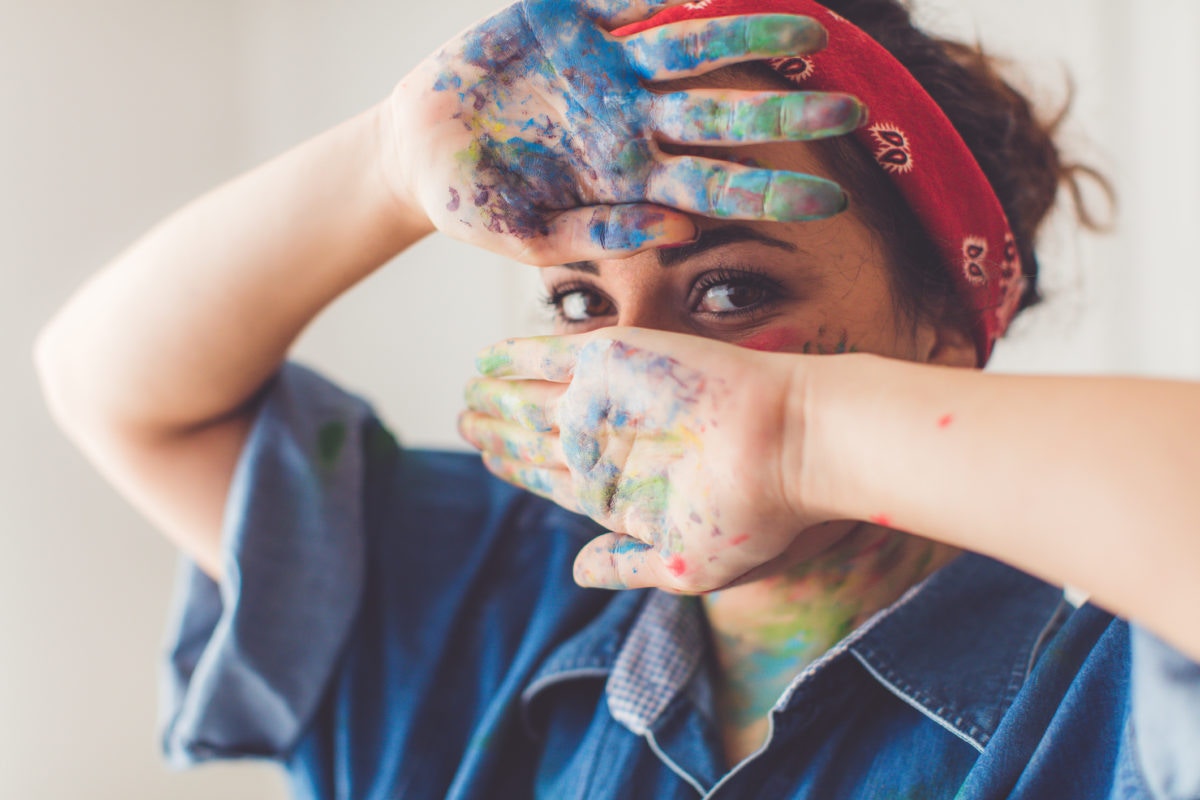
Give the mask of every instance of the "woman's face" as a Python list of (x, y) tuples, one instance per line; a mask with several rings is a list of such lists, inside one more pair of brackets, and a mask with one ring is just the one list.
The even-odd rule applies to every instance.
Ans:
[[(907, 318), (893, 293), (889, 259), (882, 244), (856, 213), (852, 198), (850, 210), (830, 219), (800, 224), (701, 220), (702, 234), (697, 244), (648, 252), (623, 260), (585, 262), (543, 269), (543, 278), (559, 333), (578, 333), (613, 325), (649, 328), (710, 337), (754, 349), (816, 354), (864, 352), (908, 360), (974, 367), (976, 350), (969, 335), (955, 328)], [(836, 520), (797, 538), (795, 546), (759, 571), (755, 581), (785, 574), (824, 553), (828, 563), (851, 563), (859, 549), (868, 549), (874, 535), (852, 536), (863, 524)], [(836, 180), (807, 145), (777, 144), (740, 148), (738, 157), (766, 167), (796, 170)]]
[[(851, 201), (851, 209), (835, 217), (817, 222), (789, 223), (700, 220), (703, 233), (697, 244), (646, 252), (624, 260), (585, 262), (544, 269), (543, 276), (559, 333), (577, 333), (612, 325), (644, 327), (710, 337), (755, 349), (818, 354), (868, 352), (911, 360), (974, 364), (974, 350), (964, 336), (953, 337), (962, 353), (943, 350), (944, 336), (929, 322), (913, 322), (899, 310), (888, 275), (889, 261), (881, 243), (864, 224)], [(836, 180), (816, 157), (812, 147), (802, 144), (769, 144), (739, 148), (736, 157), (762, 166), (800, 171)], [(728, 153), (706, 153), (728, 158)]]

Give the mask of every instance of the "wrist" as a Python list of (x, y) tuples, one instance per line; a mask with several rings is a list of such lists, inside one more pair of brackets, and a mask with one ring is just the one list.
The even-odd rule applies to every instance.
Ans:
[(403, 153), (405, 106), (401, 98), (406, 84), (402, 81), (385, 100), (379, 103), (370, 110), (373, 134), (375, 138), (373, 149), (376, 160), (377, 172), (398, 226), (406, 230), (414, 241), (434, 232), (435, 226), (419, 202), (412, 173), (403, 159)]
[(856, 482), (862, 471), (854, 466), (863, 445), (864, 400), (873, 395), (863, 375), (880, 357), (863, 354), (848, 354), (833, 356), (803, 356), (796, 359), (789, 398), (789, 431), (785, 448), (786, 485), (790, 507), (809, 520), (862, 518), (862, 488)]

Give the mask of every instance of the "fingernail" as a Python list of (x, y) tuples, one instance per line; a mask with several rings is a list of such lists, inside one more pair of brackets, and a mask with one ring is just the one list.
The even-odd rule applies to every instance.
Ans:
[(773, 184), (771, 194), (764, 199), (764, 218), (780, 221), (809, 221), (829, 217), (842, 212), (848, 207), (848, 197), (837, 183), (819, 178), (795, 174), (782, 176)]
[(848, 132), (860, 128), (868, 114), (867, 107), (855, 96), (844, 94), (831, 93), (812, 97), (804, 109), (804, 121), (810, 129), (819, 129), (833, 132), (840, 131)]

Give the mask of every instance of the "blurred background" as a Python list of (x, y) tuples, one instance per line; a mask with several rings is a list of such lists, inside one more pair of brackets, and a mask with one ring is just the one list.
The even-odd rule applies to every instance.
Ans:
[[(0, 433), (10, 456), (0, 461), (0, 798), (283, 798), (282, 782), (269, 765), (242, 764), (171, 773), (157, 759), (155, 698), (156, 668), (175, 555), (62, 438), (43, 409), (29, 353), (36, 332), (75, 287), (156, 221), (199, 193), (378, 101), (425, 53), (500, 4), (486, 0), (422, 3), (406, 0), (0, 0), (0, 239), (6, 254), (0, 261), (0, 364), (6, 375)], [(1065, 97), (1068, 73), (1076, 84), (1074, 112), (1063, 133), (1068, 149), (1111, 176), (1121, 196), (1119, 226), (1113, 236), (1087, 236), (1060, 222), (1047, 232), (1041, 252), (1048, 302), (1021, 320), (993, 363), (1007, 371), (1113, 372), (1200, 378), (1200, 261), (1194, 239), (1200, 220), (1200, 1), (1178, 0), (918, 0), (919, 16), (936, 30), (976, 39), (1021, 67), (1033, 92), (1053, 110)], [(459, 447), (453, 424), (475, 351), (492, 340), (540, 328), (536, 272), (434, 237), (345, 296), (310, 327), (294, 355), (371, 398), (408, 444)]]

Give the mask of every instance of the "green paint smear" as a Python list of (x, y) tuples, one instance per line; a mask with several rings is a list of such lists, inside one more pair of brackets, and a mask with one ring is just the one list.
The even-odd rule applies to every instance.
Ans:
[(332, 421), (322, 426), (317, 433), (317, 454), (319, 463), (326, 468), (331, 468), (335, 466), (347, 439), (347, 431), (345, 423), (338, 421)]
[(476, 367), (479, 372), (484, 375), (492, 375), (499, 371), (508, 367), (512, 364), (512, 358), (508, 352), (493, 349), (484, 354), (479, 356), (476, 360)]
[(368, 429), (365, 436), (364, 445), (368, 462), (378, 462), (398, 451), (399, 445), (392, 433), (381, 425), (375, 424)]
[(666, 476), (661, 474), (643, 478), (627, 478), (622, 480), (617, 492), (621, 498), (630, 502), (643, 512), (658, 516), (664, 512), (667, 506), (670, 485)]

